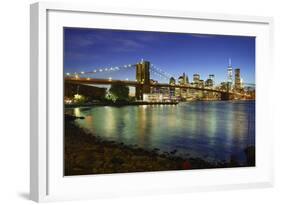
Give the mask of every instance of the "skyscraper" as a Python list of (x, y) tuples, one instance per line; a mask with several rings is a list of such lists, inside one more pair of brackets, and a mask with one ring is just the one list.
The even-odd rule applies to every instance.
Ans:
[(169, 84), (175, 85), (176, 83), (176, 81), (174, 77), (171, 77), (169, 81)]
[(230, 86), (231, 87), (233, 83), (233, 69), (231, 64), (231, 60), (229, 57), (229, 64), (227, 70), (227, 81)]
[(213, 74), (209, 74), (209, 80), (210, 78), (213, 82), (215, 78), (215, 75)]
[(194, 74), (193, 77), (193, 83), (199, 83), (200, 79), (200, 75), (198, 74)]
[(208, 87), (213, 87), (215, 83), (214, 82), (215, 75), (213, 74), (209, 74), (209, 76), (205, 83), (205, 86)]
[(179, 84), (184, 85), (188, 84), (189, 82), (188, 77), (184, 72), (183, 75), (178, 78), (178, 80)]
[(237, 68), (235, 70), (235, 86), (234, 84), (235, 89), (241, 89), (242, 85), (241, 87), (241, 83), (240, 70), (241, 69)]

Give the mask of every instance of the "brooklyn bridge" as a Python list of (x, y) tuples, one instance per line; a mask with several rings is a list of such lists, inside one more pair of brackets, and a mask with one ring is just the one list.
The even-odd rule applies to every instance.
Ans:
[[(144, 94), (150, 94), (154, 88), (159, 89), (164, 89), (173, 90), (177, 89), (182, 90), (203, 91), (209, 93), (215, 93), (220, 94), (220, 100), (229, 100), (235, 98), (233, 97), (246, 98), (250, 95), (240, 90), (231, 89), (228, 85), (224, 87), (207, 86), (189, 83), (175, 83), (177, 82), (160, 83), (150, 78), (151, 74), (155, 75), (163, 79), (163, 78), (168, 80), (172, 78), (172, 75), (155, 66), (148, 61), (142, 61), (136, 64), (130, 64), (118, 67), (102, 68), (90, 71), (84, 71), (72, 73), (66, 73), (64, 79), (65, 83), (85, 85), (111, 85), (115, 84), (128, 86), (135, 87), (135, 96), (137, 100), (143, 100)], [(108, 73), (115, 71), (121, 72), (128, 69), (135, 69), (135, 73), (136, 79), (132, 80), (127, 79), (125, 80), (112, 79), (111, 77), (107, 78), (96, 78), (95, 74), (103, 72)], [(256, 85), (250, 84), (247, 85), (253, 87)]]

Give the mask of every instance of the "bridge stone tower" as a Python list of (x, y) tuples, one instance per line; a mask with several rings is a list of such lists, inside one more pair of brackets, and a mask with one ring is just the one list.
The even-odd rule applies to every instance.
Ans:
[(141, 61), (140, 63), (136, 64), (136, 78), (137, 82), (141, 84), (142, 85), (136, 86), (136, 97), (138, 100), (142, 100), (143, 98), (143, 94), (146, 93), (150, 93), (150, 62), (146, 61)]
[(222, 92), (221, 95), (221, 100), (225, 101), (230, 100), (232, 100), (234, 96), (232, 96), (234, 95), (230, 93), (231, 85), (232, 84), (228, 82), (226, 85), (227, 87), (227, 92)]

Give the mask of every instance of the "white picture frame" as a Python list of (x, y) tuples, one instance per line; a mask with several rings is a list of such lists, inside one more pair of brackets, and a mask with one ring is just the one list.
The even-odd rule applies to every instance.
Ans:
[[(248, 16), (178, 11), (166, 11), (117, 8), (99, 8), (92, 4), (50, 3), (42, 2), (31, 5), (30, 20), (30, 117), (31, 121), (30, 134), (30, 199), (38, 202), (45, 201), (78, 199), (89, 198), (123, 196), (146, 194), (169, 193), (181, 192), (247, 188), (273, 186), (273, 135), (270, 130), (271, 113), (262, 108), (271, 106), (266, 92), (272, 85), (263, 79), (269, 78), (272, 67), (273, 25), (273, 19), (269, 17)], [(54, 113), (61, 113), (62, 95), (62, 87), (61, 83), (62, 72), (58, 69), (62, 69), (61, 49), (62, 47), (60, 34), (62, 26), (92, 27), (125, 28), (132, 28), (131, 23), (124, 25), (125, 20), (139, 22), (133, 29), (155, 30), (164, 31), (168, 29), (180, 29), (180, 25), (186, 24), (191, 26), (189, 32), (199, 33), (249, 35), (257, 36), (256, 67), (257, 96), (256, 101), (256, 135), (257, 165), (253, 168), (245, 168), (225, 169), (178, 171), (143, 173), (117, 174), (92, 176), (64, 177), (61, 171), (62, 163), (62, 148), (62, 117), (54, 119)], [(145, 20), (157, 19), (158, 27), (153, 27)], [(99, 17), (99, 23), (92, 20)], [(183, 183), (186, 179), (190, 183)], [(60, 136), (54, 139), (54, 135)], [(113, 21), (112, 16), (117, 20)]]

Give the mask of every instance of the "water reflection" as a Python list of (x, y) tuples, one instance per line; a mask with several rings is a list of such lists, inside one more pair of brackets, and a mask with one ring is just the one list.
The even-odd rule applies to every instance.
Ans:
[(212, 160), (228, 160), (232, 154), (238, 155), (240, 160), (243, 160), (243, 151), (246, 147), (255, 143), (255, 102), (223, 102), (220, 101), (216, 102), (201, 102), (181, 103), (177, 106), (165, 105), (152, 106), (146, 105), (142, 106), (106, 107), (94, 107), (89, 109), (81, 108), (76, 108), (72, 110), (68, 110), (68, 112), (72, 111), (75, 116), (84, 116), (85, 120), (77, 120), (77, 123), (82, 127), (88, 130), (95, 135), (125, 143), (149, 149), (158, 148), (163, 151), (170, 151), (176, 149), (178, 154), (183, 155), (187, 154), (211, 159)]

